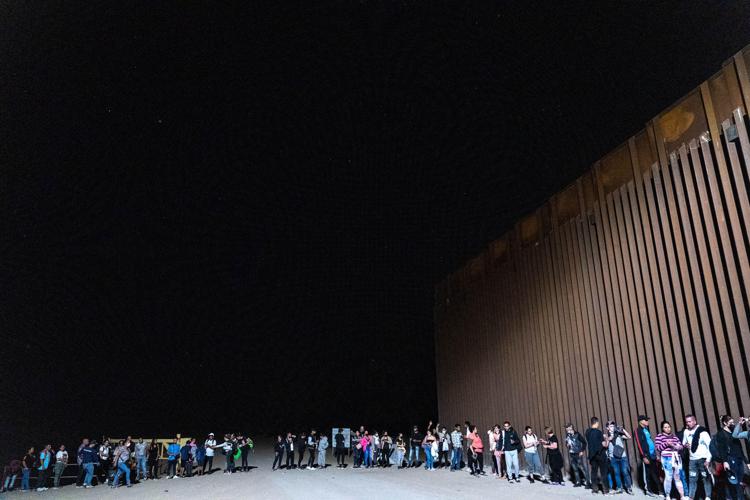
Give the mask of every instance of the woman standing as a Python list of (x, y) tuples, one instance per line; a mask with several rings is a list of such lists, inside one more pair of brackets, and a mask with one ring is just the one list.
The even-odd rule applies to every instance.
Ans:
[(562, 469), (564, 465), (562, 453), (559, 448), (559, 444), (558, 439), (555, 435), (553, 429), (550, 427), (546, 427), (545, 432), (548, 438), (539, 440), (547, 451), (547, 455), (546, 459), (550, 469), (550, 482), (554, 485), (563, 485)]
[(427, 430), (424, 438), (422, 442), (422, 446), (425, 452), (426, 460), (425, 466), (425, 470), (435, 470), (433, 465), (434, 461), (433, 452), (432, 448), (435, 441), (435, 438), (430, 430)]
[(399, 433), (396, 440), (395, 444), (396, 448), (395, 455), (395, 460), (397, 464), (397, 469), (403, 469), (403, 462), (406, 451), (406, 442), (404, 438), (403, 433)]
[(381, 440), (381, 445), (382, 467), (390, 467), (390, 459), (392, 452), (392, 441), (387, 431), (384, 431)]
[(370, 450), (371, 440), (369, 435), (369, 431), (365, 431), (362, 437), (360, 442), (364, 460), (364, 464), (365, 468), (369, 468), (372, 466)]
[(153, 438), (149, 446), (147, 463), (149, 472), (151, 479), (159, 479), (159, 446), (156, 441), (157, 440)]
[(680, 474), (682, 468), (680, 454), (683, 448), (681, 441), (673, 432), (671, 424), (667, 421), (661, 422), (661, 432), (655, 438), (655, 446), (656, 450), (660, 455), (662, 466), (664, 473), (664, 481), (663, 486), (666, 499), (670, 497), (672, 485), (673, 481), (681, 497), (685, 496)]
[(438, 445), (439, 447), (438, 464), (439, 467), (448, 467), (450, 463), (449, 457), (450, 445), (450, 437), (446, 427), (443, 425), (438, 433)]
[(59, 488), (60, 482), (61, 477), (68, 462), (69, 457), (64, 444), (61, 444), (60, 447), (55, 456), (56, 460), (54, 467), (54, 474), (53, 489)]
[(471, 475), (477, 476), (480, 475), (485, 475), (483, 468), (483, 443), (479, 434), (477, 426), (473, 425), (469, 437), (470, 442), (469, 449), (472, 460), (472, 470)]

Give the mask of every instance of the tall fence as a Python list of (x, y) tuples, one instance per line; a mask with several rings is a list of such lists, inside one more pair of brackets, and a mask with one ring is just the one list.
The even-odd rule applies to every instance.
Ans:
[(585, 427), (590, 416), (616, 420), (632, 431), (639, 413), (649, 414), (654, 432), (663, 418), (682, 428), (683, 414), (693, 413), (714, 432), (719, 414), (746, 415), (750, 412), (748, 352), (750, 345), (748, 286), (750, 279), (748, 228), (750, 224), (748, 110), (750, 106), (750, 45), (725, 63), (719, 72), (647, 124), (646, 128), (595, 164), (591, 170), (526, 218), (479, 256), (437, 286), (435, 310), (438, 401), (440, 420), (449, 425), (469, 419), (483, 430), (507, 417), (518, 429), (531, 424), (539, 434), (546, 424), (561, 434), (565, 421)]

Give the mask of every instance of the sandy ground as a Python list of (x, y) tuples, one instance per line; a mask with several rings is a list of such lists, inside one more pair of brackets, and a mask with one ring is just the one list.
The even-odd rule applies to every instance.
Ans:
[[(554, 498), (594, 498), (590, 491), (572, 487), (569, 482), (565, 487), (529, 483), (524, 479), (516, 485), (488, 476), (476, 478), (463, 471), (451, 473), (447, 470), (426, 471), (422, 469), (351, 469), (337, 469), (329, 449), (328, 466), (325, 470), (271, 470), (273, 455), (269, 444), (256, 450), (250, 461), (256, 468), (249, 472), (226, 475), (219, 471), (207, 476), (182, 479), (147, 481), (129, 488), (121, 487), (114, 491), (103, 485), (89, 490), (66, 486), (56, 490), (26, 493), (16, 491), (0, 495), (2, 499), (199, 499), (322, 499), (329, 500), (372, 499), (383, 500), (406, 499), (474, 499), (483, 498), (532, 500)], [(635, 497), (618, 494), (618, 498), (647, 498), (637, 489)], [(217, 457), (214, 467), (223, 466), (222, 457)]]

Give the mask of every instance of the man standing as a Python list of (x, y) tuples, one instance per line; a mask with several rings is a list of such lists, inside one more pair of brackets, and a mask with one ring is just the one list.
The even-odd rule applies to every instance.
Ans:
[(76, 486), (79, 488), (83, 487), (84, 478), (86, 471), (82, 465), (83, 450), (89, 446), (89, 439), (84, 438), (78, 448), (76, 455), (77, 459), (77, 463), (79, 467), (78, 478), (77, 476)]
[(644, 473), (643, 479), (647, 495), (658, 495), (660, 489), (659, 470), (656, 458), (655, 443), (650, 433), (648, 416), (644, 415), (639, 415), (638, 420), (638, 427), (636, 430), (636, 447), (642, 459), (642, 469)]
[(121, 442), (121, 443), (116, 450), (113, 459), (113, 464), (115, 472), (111, 486), (113, 488), (118, 488), (119, 478), (121, 474), (125, 475), (126, 486), (131, 488), (130, 475), (130, 468), (128, 462), (131, 453), (130, 449), (131, 441)]
[(288, 432), (285, 439), (284, 445), (286, 457), (286, 469), (291, 470), (294, 466), (294, 447), (296, 436), (289, 432)]
[(361, 434), (359, 430), (356, 430), (350, 441), (350, 449), (353, 455), (353, 468), (359, 468), (361, 465), (361, 458), (362, 454), (361, 443)]
[(737, 436), (741, 433), (735, 433), (735, 423), (732, 417), (726, 415), (721, 417), (720, 421), (722, 428), (714, 438), (714, 447), (717, 455), (712, 457), (715, 461), (722, 464), (727, 475), (726, 490), (726, 498), (734, 500), (743, 500), (742, 478), (746, 468), (746, 461), (744, 451), (740, 440)]
[(177, 461), (180, 454), (180, 447), (178, 443), (176, 438), (168, 445), (167, 452), (167, 477), (170, 479), (177, 478)]
[(537, 479), (544, 481), (544, 475), (541, 460), (539, 456), (538, 449), (539, 441), (537, 437), (530, 426), (526, 426), (522, 440), (524, 451), (524, 457), (527, 465), (529, 482), (534, 483), (536, 478)]
[(208, 465), (208, 470), (210, 474), (212, 471), (213, 460), (215, 453), (216, 439), (215, 441), (214, 433), (209, 433), (207, 438), (204, 443), (206, 456), (202, 467), (202, 473), (205, 473), (206, 465)]
[(346, 453), (345, 442), (345, 438), (343, 432), (341, 428), (339, 428), (338, 431), (334, 437), (334, 447), (335, 453), (337, 460), (337, 468), (345, 468), (345, 459)]
[(414, 425), (410, 438), (410, 450), (408, 464), (409, 467), (419, 467), (419, 451), (423, 441), (424, 435), (419, 432), (418, 426)]
[(566, 432), (565, 439), (569, 455), (569, 460), (573, 475), (574, 487), (580, 487), (585, 485), (586, 488), (591, 488), (591, 483), (587, 467), (586, 468), (583, 456), (587, 445), (586, 439), (576, 430), (572, 423), (568, 423), (565, 428)]
[(190, 439), (188, 439), (185, 444), (181, 447), (180, 452), (180, 456), (182, 468), (182, 476), (188, 478), (192, 476), (192, 464), (193, 458), (192, 453), (192, 449), (190, 445)]
[(609, 421), (607, 424), (606, 435), (609, 442), (607, 453), (610, 463), (610, 468), (614, 477), (614, 483), (617, 489), (616, 493), (619, 494), (624, 491), (632, 495), (630, 472), (629, 462), (625, 446), (625, 442), (631, 438), (630, 434), (621, 427), (614, 421)]
[(304, 454), (307, 441), (307, 433), (303, 431), (297, 440), (297, 452), (298, 456), (297, 465), (297, 469), (302, 470), (302, 462), (304, 458)]
[(109, 439), (105, 437), (102, 444), (99, 448), (98, 454), (99, 460), (101, 477), (100, 481), (105, 484), (109, 483), (112, 460), (112, 452)]
[(455, 471), (459, 470), (461, 466), (462, 452), (462, 435), (459, 424), (455, 424), (454, 429), (450, 435), (450, 442), (452, 449), (451, 466), (450, 470)]
[(137, 466), (137, 480), (141, 480), (145, 481), (147, 478), (147, 443), (146, 444), (141, 436), (135, 446), (135, 455)]
[(518, 451), (520, 447), (520, 440), (518, 435), (511, 425), (509, 421), (505, 421), (501, 435), (501, 449), (506, 460), (506, 474), (509, 482), (520, 482), (519, 476), (520, 474), (518, 456)]
[(682, 434), (682, 444), (689, 449), (688, 486), (688, 497), (693, 500), (697, 493), (698, 484), (699, 478), (702, 483), (706, 498), (711, 498), (712, 490), (712, 482), (709, 469), (711, 458), (710, 448), (711, 438), (709, 432), (703, 427), (698, 425), (694, 415), (690, 414), (685, 416), (685, 428)]
[(586, 431), (585, 436), (587, 443), (587, 448), (589, 461), (591, 468), (591, 475), (590, 479), (591, 483), (592, 493), (596, 493), (600, 482), (602, 491), (605, 495), (609, 493), (607, 451), (609, 443), (600, 428), (600, 423), (598, 417), (591, 417), (591, 427)]
[(68, 453), (65, 448), (65, 444), (61, 444), (59, 449), (56, 454), (56, 460), (54, 468), (54, 476), (53, 489), (59, 488), (60, 480), (66, 466), (68, 462)]
[(48, 489), (46, 486), (50, 471), (49, 465), (50, 467), (52, 452), (52, 444), (47, 444), (44, 449), (40, 452), (37, 483), (36, 491), (44, 491)]
[(311, 429), (310, 435), (308, 436), (307, 445), (306, 447), (309, 455), (308, 458), (307, 469), (311, 470), (315, 470), (315, 450), (317, 443), (316, 429)]

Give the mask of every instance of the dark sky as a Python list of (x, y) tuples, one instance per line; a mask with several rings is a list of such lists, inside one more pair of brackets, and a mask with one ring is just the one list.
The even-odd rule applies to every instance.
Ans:
[(0, 455), (16, 454), (26, 445), (82, 435), (264, 430), (336, 423), (399, 426), (436, 416), (432, 313), (433, 285), (506, 231), (513, 222), (586, 170), (592, 162), (642, 127), (643, 123), (716, 71), (723, 61), (750, 41), (750, 3), (739, 2), (562, 2), (546, 3), (314, 2), (265, 8), (254, 2), (196, 7), (194, 2), (62, 3), (4, 2), (0, 9), (0, 336), (3, 354), (0, 366)]

